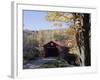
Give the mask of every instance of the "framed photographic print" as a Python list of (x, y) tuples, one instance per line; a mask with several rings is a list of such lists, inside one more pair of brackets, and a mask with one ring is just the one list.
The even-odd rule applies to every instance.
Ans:
[(35, 4), (19, 3), (13, 2), (12, 5), (12, 73), (12, 77), (42, 77), (49, 76), (51, 77), (57, 75), (65, 75), (75, 73), (73, 74), (80, 73), (96, 72), (96, 57), (95, 48), (93, 43), (94, 39), (94, 34), (92, 28), (96, 26), (96, 9), (94, 8), (77, 7), (50, 5), (41, 5)]

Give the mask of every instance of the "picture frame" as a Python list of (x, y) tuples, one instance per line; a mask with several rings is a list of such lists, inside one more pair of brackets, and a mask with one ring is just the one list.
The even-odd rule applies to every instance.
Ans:
[[(97, 66), (96, 61), (97, 63), (96, 58), (95, 47), (93, 42), (95, 41), (94, 35), (95, 29), (92, 28), (96, 26), (96, 8), (79, 7), (71, 6), (67, 6), (51, 5), (42, 5), (38, 4), (24, 3), (12, 2), (12, 7), (11, 5), (12, 11), (11, 10), (12, 16), (12, 36), (11, 34), (12, 38), (12, 52), (11, 56), (12, 60), (11, 69), (11, 75), (13, 78), (28, 77), (33, 77), (35, 78), (48, 76), (49, 77), (56, 76), (57, 74), (57, 76), (70, 74), (85, 73), (89, 73), (96, 72), (96, 64)], [(51, 68), (35, 69), (25, 69), (24, 71), (23, 66), (23, 10), (28, 10), (45, 11), (54, 11), (67, 12), (71, 13), (69, 12), (78, 13), (89, 13), (91, 16), (91, 45), (91, 66), (74, 67), (55, 68)]]

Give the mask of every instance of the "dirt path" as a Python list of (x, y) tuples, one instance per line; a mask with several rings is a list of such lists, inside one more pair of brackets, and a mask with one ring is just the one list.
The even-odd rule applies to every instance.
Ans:
[(43, 59), (34, 60), (36, 61), (33, 60), (29, 62), (22, 67), (25, 69), (31, 69), (38, 68), (42, 65), (50, 61), (56, 60), (56, 58), (41, 58)]

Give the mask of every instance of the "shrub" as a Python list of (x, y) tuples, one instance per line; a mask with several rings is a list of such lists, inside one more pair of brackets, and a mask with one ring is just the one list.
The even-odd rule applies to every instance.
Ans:
[(39, 50), (38, 50), (34, 48), (29, 50), (27, 51), (29, 52), (24, 52), (23, 55), (23, 60), (25, 61), (34, 60), (38, 58), (39, 56)]

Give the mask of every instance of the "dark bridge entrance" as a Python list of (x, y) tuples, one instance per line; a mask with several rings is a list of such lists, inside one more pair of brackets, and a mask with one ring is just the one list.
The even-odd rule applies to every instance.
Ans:
[(57, 57), (59, 55), (58, 50), (56, 47), (47, 47), (47, 57)]

